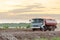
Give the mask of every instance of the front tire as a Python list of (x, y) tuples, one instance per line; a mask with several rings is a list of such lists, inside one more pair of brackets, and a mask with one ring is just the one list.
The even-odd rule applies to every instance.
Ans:
[(32, 29), (34, 31), (37, 29)]

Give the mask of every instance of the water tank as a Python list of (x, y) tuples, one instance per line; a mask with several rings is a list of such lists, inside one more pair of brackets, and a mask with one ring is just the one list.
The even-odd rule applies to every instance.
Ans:
[(45, 25), (50, 25), (54, 26), (58, 24), (57, 23), (56, 20), (52, 19), (45, 19)]

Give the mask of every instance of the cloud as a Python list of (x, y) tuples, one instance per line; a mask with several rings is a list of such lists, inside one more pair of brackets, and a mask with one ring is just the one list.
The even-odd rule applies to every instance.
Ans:
[[(22, 13), (27, 12), (43, 12), (43, 10), (32, 10), (32, 8), (46, 8), (44, 7), (40, 4), (35, 4), (33, 5), (24, 6), (27, 8), (22, 9), (24, 8), (20, 9), (17, 9), (11, 10), (7, 12), (0, 12), (0, 19), (12, 19), (16, 18), (19, 19), (17, 15), (18, 15), (18, 12), (20, 16), (20, 12), (22, 15)], [(22, 16), (21, 15), (21, 17), (22, 17)]]
[(30, 5), (25, 7), (27, 8), (21, 9), (15, 9), (11, 11), (7, 11), (10, 13), (19, 13), (30, 12), (35, 12), (44, 11), (42, 10), (32, 10), (32, 8), (46, 8), (40, 5), (42, 4), (37, 5), (39, 4), (35, 5)]
[[(0, 14), (3, 14), (12, 13), (16, 14), (14, 13), (19, 13), (30, 12), (43, 12), (45, 10), (35, 10), (32, 8), (46, 8), (40, 4), (36, 4), (32, 5), (24, 6), (27, 8), (22, 9), (24, 8), (14, 9), (7, 12), (0, 12)], [(21, 6), (21, 5), (20, 4), (20, 6)], [(32, 11), (32, 9), (33, 9), (33, 10)]]

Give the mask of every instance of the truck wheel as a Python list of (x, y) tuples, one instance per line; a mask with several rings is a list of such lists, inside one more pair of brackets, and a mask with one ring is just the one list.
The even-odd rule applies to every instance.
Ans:
[(48, 30), (51, 31), (51, 29)]
[(32, 29), (34, 31), (37, 29)]
[(49, 29), (49, 31), (54, 31), (56, 29), (51, 28), (53, 29)]
[(44, 31), (47, 31), (47, 29), (44, 29)]
[(57, 28), (57, 26), (54, 27)]
[(53, 28), (50, 30), (54, 31), (55, 29), (55, 27), (51, 27)]
[(54, 28), (52, 28), (51, 31), (54, 31)]
[(40, 28), (41, 31), (44, 31), (44, 29)]
[(45, 25), (44, 27), (44, 31), (47, 31), (47, 27)]
[(47, 30), (52, 31), (56, 30), (55, 29), (55, 27), (53, 26), (49, 26), (51, 27)]

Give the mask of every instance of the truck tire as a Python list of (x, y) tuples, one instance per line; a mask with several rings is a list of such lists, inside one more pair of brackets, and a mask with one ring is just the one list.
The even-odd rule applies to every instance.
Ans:
[(56, 29), (49, 29), (49, 31), (54, 31)]
[(34, 31), (37, 29), (32, 29)]
[(40, 31), (40, 28), (33, 28), (35, 29), (31, 29), (34, 31)]
[(53, 31), (55, 31), (56, 27), (55, 25), (52, 30)]
[(35, 31), (35, 29), (31, 29), (34, 31)]
[(40, 31), (44, 31), (44, 29), (40, 28)]
[(55, 30), (55, 26), (49, 26), (51, 27), (47, 30), (51, 31), (54, 31)]
[(47, 31), (47, 26), (44, 26), (44, 31)]

